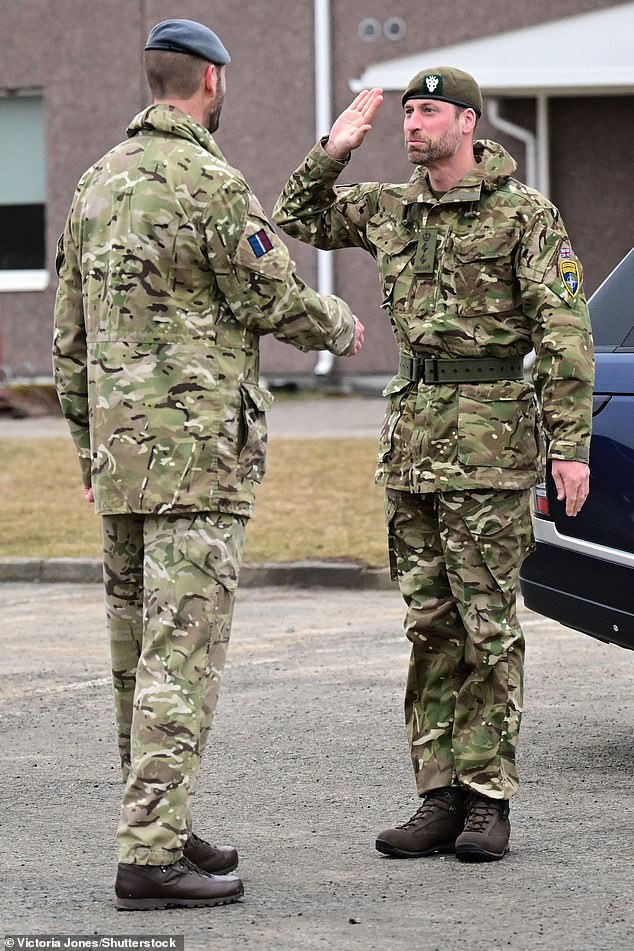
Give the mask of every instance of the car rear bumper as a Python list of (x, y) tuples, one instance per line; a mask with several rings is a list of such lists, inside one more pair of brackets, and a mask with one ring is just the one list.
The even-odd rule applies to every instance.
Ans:
[(634, 569), (621, 565), (609, 564), (588, 556), (566, 551), (565, 559), (557, 547), (538, 542), (536, 551), (524, 561), (520, 574), (520, 588), (527, 608), (553, 619), (566, 626), (577, 630), (603, 641), (634, 649)]

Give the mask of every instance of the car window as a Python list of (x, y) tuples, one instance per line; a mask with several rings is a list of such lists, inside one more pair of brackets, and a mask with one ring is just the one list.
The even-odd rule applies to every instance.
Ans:
[(632, 249), (595, 292), (589, 300), (589, 308), (595, 345), (597, 349), (612, 350), (618, 347), (634, 348), (634, 249)]

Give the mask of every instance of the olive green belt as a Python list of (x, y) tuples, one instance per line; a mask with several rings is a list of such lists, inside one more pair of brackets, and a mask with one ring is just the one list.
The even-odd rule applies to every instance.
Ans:
[(523, 357), (498, 358), (492, 357), (443, 359), (420, 357), (414, 357), (400, 352), (399, 359), (399, 375), (411, 380), (424, 382), (428, 384), (441, 383), (465, 383), (494, 382), (504, 380), (521, 380), (523, 376)]

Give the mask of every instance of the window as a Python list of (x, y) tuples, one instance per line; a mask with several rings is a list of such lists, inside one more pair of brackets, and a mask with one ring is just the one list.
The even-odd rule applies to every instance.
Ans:
[(634, 309), (633, 300), (634, 278), (634, 249), (632, 249), (593, 294), (589, 304), (595, 346), (598, 351), (632, 351), (634, 347)]
[(0, 290), (20, 290), (41, 289), (47, 285), (48, 277), (45, 267), (45, 176), (43, 115), (41, 94), (30, 91), (22, 93), (0, 93)]

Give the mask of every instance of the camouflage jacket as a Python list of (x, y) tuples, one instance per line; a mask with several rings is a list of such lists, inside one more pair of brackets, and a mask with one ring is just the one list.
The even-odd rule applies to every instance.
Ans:
[(258, 337), (270, 333), (302, 350), (327, 349), (340, 356), (350, 350), (354, 337), (354, 321), (348, 306), (337, 298), (318, 295), (297, 277), (286, 247), (275, 233), (242, 175), (228, 165), (207, 130), (177, 109), (161, 105), (148, 108), (131, 122), (127, 140), (114, 148), (84, 174), (77, 187), (59, 249), (53, 359), (57, 391), (79, 455), (84, 484), (93, 486), (97, 511), (102, 514), (220, 510), (248, 516), (252, 511), (255, 486), (264, 474), (266, 433), (265, 414), (272, 397), (258, 385)]
[(274, 209), (274, 219), (288, 234), (321, 248), (361, 247), (377, 258), (384, 301), (400, 351), (406, 355), (443, 358), (524, 357), (534, 349), (533, 381), (509, 380), (487, 383), (427, 384), (396, 375), (384, 391), (389, 403), (380, 439), (377, 481), (383, 485), (419, 492), (481, 487), (520, 489), (535, 483), (542, 471), (537, 396), (552, 458), (588, 460), (594, 366), (589, 316), (581, 288), (580, 270), (557, 209), (540, 194), (511, 178), (516, 163), (498, 144), (487, 141), (475, 143), (476, 167), (457, 185), (437, 199), (431, 192), (424, 168), (418, 168), (407, 184), (334, 185), (345, 164), (333, 160), (318, 143), (288, 182)]

